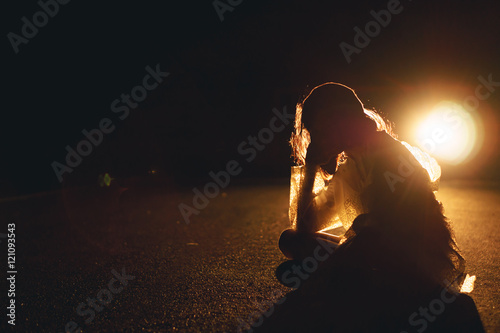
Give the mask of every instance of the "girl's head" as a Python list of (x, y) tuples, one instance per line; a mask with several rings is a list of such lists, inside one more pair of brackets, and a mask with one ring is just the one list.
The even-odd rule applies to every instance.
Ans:
[(295, 132), (292, 136), (291, 143), (295, 160), (299, 164), (304, 164), (308, 144), (313, 143), (317, 149), (332, 157), (361, 144), (372, 133), (377, 130), (376, 124), (366, 115), (363, 104), (355, 93), (353, 89), (338, 83), (329, 82), (315, 87), (297, 106), (295, 122)]

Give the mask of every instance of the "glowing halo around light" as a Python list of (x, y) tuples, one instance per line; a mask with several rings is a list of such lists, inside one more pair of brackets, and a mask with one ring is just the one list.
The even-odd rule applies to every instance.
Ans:
[(441, 161), (454, 165), (462, 163), (469, 157), (475, 148), (478, 130), (473, 116), (460, 105), (450, 101), (444, 101), (439, 103), (423, 121), (417, 127), (415, 133), (415, 138), (420, 148)]

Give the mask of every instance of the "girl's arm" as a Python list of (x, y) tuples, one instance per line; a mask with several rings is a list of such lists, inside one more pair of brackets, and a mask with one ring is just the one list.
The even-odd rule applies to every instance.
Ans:
[[(297, 222), (296, 227), (299, 232), (313, 233), (323, 229), (328, 225), (330, 219), (334, 213), (334, 206), (331, 199), (329, 201), (323, 192), (316, 196), (313, 191), (316, 175), (319, 170), (321, 164), (316, 161), (321, 161), (321, 159), (316, 159), (317, 155), (312, 154), (308, 154), (309, 159), (306, 159), (306, 163), (304, 167), (304, 174), (298, 195), (297, 206)], [(325, 160), (324, 164), (334, 157), (330, 157), (329, 159), (322, 158)]]
[(314, 195), (313, 190), (316, 174), (319, 168), (320, 167), (316, 165), (306, 164), (304, 170), (304, 176), (300, 185), (300, 189), (298, 194), (297, 207), (297, 230), (305, 232), (313, 232), (318, 230), (313, 230), (316, 223), (316, 214), (314, 213), (315, 209)]

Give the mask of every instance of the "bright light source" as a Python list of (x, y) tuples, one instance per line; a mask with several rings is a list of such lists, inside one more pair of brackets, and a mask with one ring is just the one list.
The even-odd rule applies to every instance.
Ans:
[(465, 279), (461, 287), (460, 293), (469, 293), (473, 291), (474, 287), (474, 283), (476, 279), (476, 276), (469, 276), (469, 274), (467, 274)]
[(459, 104), (449, 101), (442, 101), (431, 112), (423, 122), (419, 124), (415, 132), (416, 140), (421, 149), (427, 152), (439, 160), (455, 165), (462, 163), (467, 159), (475, 147), (477, 134), (477, 128), (473, 117)]

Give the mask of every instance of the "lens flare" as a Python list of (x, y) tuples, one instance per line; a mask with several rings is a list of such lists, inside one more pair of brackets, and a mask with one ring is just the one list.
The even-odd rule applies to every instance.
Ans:
[(435, 157), (439, 160), (450, 164), (455, 165), (465, 162), (469, 158), (476, 147), (477, 131), (477, 126), (474, 117), (459, 104), (449, 101), (442, 101), (431, 112), (423, 122), (419, 124), (415, 132), (415, 138), (420, 148)]

